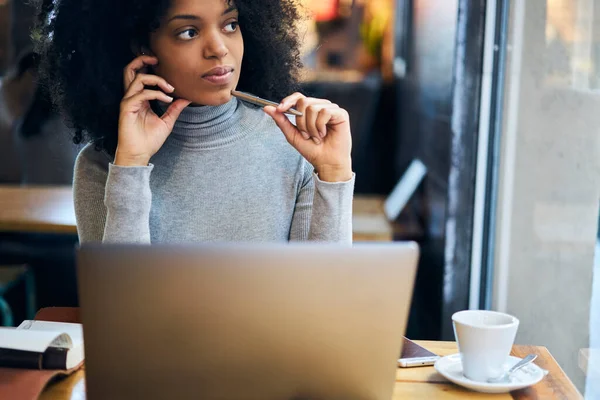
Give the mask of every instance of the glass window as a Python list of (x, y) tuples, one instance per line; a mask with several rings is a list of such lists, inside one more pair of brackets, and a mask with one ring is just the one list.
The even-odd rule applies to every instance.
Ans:
[[(518, 0), (511, 3), (508, 31), (508, 42), (504, 78), (504, 96), (500, 160), (493, 298), (493, 307), (517, 315), (521, 322), (517, 342), (546, 346), (582, 393), (586, 391), (586, 374), (593, 373), (588, 354), (600, 345), (600, 280), (598, 266), (598, 208), (600, 197), (600, 30), (600, 4), (591, 0)], [(600, 398), (599, 384), (600, 374), (593, 378), (587, 380), (589, 398)]]

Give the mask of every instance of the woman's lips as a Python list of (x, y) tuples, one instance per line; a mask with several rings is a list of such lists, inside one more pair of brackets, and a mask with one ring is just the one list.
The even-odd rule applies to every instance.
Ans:
[(218, 67), (209, 71), (209, 72), (202, 76), (203, 79), (213, 84), (220, 85), (224, 85), (230, 83), (233, 77), (233, 68), (229, 67)]

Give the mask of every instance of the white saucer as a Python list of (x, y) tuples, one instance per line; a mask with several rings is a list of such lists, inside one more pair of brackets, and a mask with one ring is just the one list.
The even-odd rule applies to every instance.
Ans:
[[(538, 383), (547, 375), (548, 371), (542, 369), (533, 363), (512, 374), (509, 382), (501, 383), (489, 383), (472, 381), (463, 375), (462, 365), (461, 361), (460, 354), (456, 354), (440, 358), (435, 364), (435, 369), (443, 376), (450, 381), (456, 384), (475, 391), (486, 393), (505, 393), (525, 388)], [(509, 369), (522, 359), (509, 356), (503, 366), (505, 370)]]

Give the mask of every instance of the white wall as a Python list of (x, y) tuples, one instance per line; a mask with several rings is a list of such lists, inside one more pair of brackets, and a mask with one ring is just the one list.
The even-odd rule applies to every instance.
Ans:
[[(507, 67), (502, 145), (500, 196), (499, 200), (494, 285), (494, 308), (514, 314), (521, 320), (517, 343), (547, 346), (563, 368), (580, 389), (584, 390), (584, 376), (578, 366), (579, 349), (589, 347), (589, 321), (594, 257), (600, 199), (600, 91), (592, 91), (581, 87), (581, 64), (583, 55), (591, 59), (591, 52), (573, 51), (580, 60), (572, 60), (574, 78), (561, 79), (548, 72), (570, 61), (564, 53), (546, 51), (546, 31), (547, 25), (546, 0), (512, 0), (509, 56)], [(600, 33), (600, 21), (588, 21), (594, 23)], [(580, 20), (576, 23), (584, 27), (586, 21)]]

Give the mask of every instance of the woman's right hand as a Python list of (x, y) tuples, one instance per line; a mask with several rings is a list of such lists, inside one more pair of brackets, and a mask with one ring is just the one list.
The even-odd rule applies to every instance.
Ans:
[[(133, 60), (124, 70), (124, 80), (125, 94), (120, 107), (118, 142), (114, 165), (125, 166), (147, 166), (150, 160), (160, 149), (172, 131), (174, 125), (180, 114), (191, 102), (183, 99), (174, 100), (169, 94), (176, 90), (161, 77), (144, 73), (145, 67), (158, 64), (158, 58), (144, 55)], [(150, 105), (150, 100), (157, 100), (167, 103), (171, 103), (164, 115), (160, 117), (154, 113)], [(162, 90), (149, 90), (146, 86), (157, 87)]]

